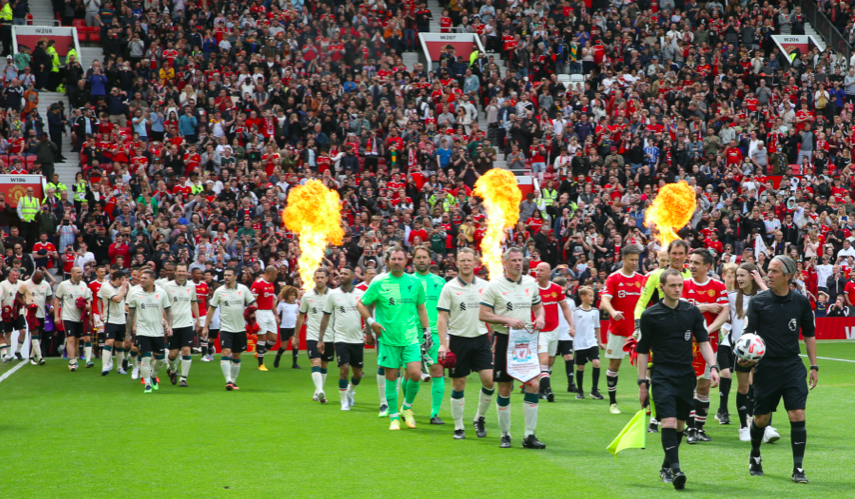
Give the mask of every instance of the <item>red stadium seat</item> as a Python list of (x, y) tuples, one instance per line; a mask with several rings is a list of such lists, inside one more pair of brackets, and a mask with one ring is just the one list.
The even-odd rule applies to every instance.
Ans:
[(85, 20), (81, 19), (74, 19), (72, 23), (72, 26), (78, 28), (78, 32), (79, 31), (83, 29), (86, 29), (86, 24)]
[(0, 166), (8, 167), (10, 165), (9, 160), (9, 156), (4, 154), (5, 155), (0, 155)]
[(795, 175), (801, 175), (801, 166), (797, 164), (789, 164), (788, 167), (793, 171), (791, 172)]
[(100, 32), (100, 27), (89, 27), (88, 30), (88, 38), (89, 42), (95, 43), (97, 44), (101, 43)]
[(25, 158), (21, 155), (10, 155), (9, 157), (8, 166), (11, 167), (13, 163), (17, 160), (19, 160), (23, 162), (25, 162)]
[(34, 164), (37, 158), (36, 156), (28, 156), (24, 159), (26, 159), (26, 167), (29, 171), (33, 169), (35, 165)]

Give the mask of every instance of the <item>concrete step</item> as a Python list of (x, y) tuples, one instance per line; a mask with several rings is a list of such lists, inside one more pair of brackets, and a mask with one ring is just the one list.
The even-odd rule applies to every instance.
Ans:
[(93, 61), (96, 60), (103, 61), (103, 49), (99, 46), (97, 47), (81, 47), (80, 59), (81, 65), (84, 70), (88, 70), (92, 65)]
[(415, 64), (419, 62), (419, 56), (417, 52), (406, 52), (402, 54), (402, 60), (404, 64), (408, 70), (413, 70)]

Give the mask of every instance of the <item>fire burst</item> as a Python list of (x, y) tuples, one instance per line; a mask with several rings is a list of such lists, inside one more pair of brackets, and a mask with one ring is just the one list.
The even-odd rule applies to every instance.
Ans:
[(498, 278), (503, 274), (502, 253), (501, 246), (506, 236), (505, 230), (513, 227), (519, 219), (519, 206), (522, 198), (522, 194), (517, 184), (516, 178), (510, 171), (499, 169), (491, 169), (476, 182), (473, 194), (483, 199), (487, 210), (488, 218), (488, 225), (486, 233), (480, 244), (484, 262), (487, 267), (490, 279)]
[(691, 219), (696, 207), (696, 191), (684, 181), (680, 182), (668, 184), (661, 188), (651, 206), (647, 209), (645, 217), (645, 225), (653, 230), (662, 245), (667, 246), (670, 242), (679, 238), (676, 231), (684, 227)]
[(310, 180), (304, 185), (293, 188), (289, 194), (286, 208), (283, 213), (283, 221), (288, 229), (298, 234), (301, 253), (298, 261), (299, 273), (303, 282), (304, 291), (313, 288), (313, 274), (320, 266), (327, 244), (341, 245), (344, 233), (341, 224), (340, 201), (338, 193), (325, 187), (320, 180)]

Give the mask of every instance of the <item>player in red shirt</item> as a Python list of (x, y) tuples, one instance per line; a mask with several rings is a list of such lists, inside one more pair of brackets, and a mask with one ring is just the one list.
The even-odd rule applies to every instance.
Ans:
[[(621, 363), (626, 354), (624, 346), (628, 338), (632, 336), (635, 330), (634, 311), (641, 294), (645, 279), (643, 275), (637, 273), (641, 251), (637, 245), (626, 245), (621, 249), (622, 265), (621, 270), (614, 272), (606, 279), (604, 291), (601, 295), (601, 310), (605, 310), (609, 315), (606, 355), (609, 363), (607, 370), (607, 381), (610, 403), (610, 413), (615, 414), (621, 414), (616, 402), (616, 389), (618, 381), (618, 374)], [(599, 372), (595, 369), (593, 375), (595, 380)]]
[(257, 307), (256, 320), (259, 327), (257, 337), (256, 354), (259, 365), (258, 370), (264, 372), (269, 371), (264, 364), (264, 353), (275, 345), (278, 332), (278, 319), (275, 312), (276, 306), (276, 295), (273, 283), (278, 273), (276, 267), (271, 265), (266, 268), (262, 277), (256, 280), (252, 285), (250, 290), (255, 298)]
[(559, 309), (566, 319), (569, 326), (569, 332), (571, 336), (575, 334), (571, 307), (567, 304), (565, 294), (561, 286), (551, 282), (549, 278), (552, 270), (550, 264), (545, 262), (541, 262), (536, 265), (535, 270), (539, 292), (544, 308), (544, 327), (539, 331), (538, 348), (538, 356), (541, 370), (540, 381), (540, 398), (544, 398), (549, 402), (555, 402), (554, 394), (551, 388), (551, 373), (557, 351), (559, 333), (558, 329), (559, 323)]
[[(714, 259), (708, 250), (697, 248), (690, 253), (688, 265), (693, 277), (684, 281), (683, 297), (700, 309), (704, 316), (709, 336), (709, 342), (715, 353), (718, 347), (719, 329), (729, 317), (729, 309), (727, 291), (724, 283), (709, 278), (708, 274)], [(693, 341), (694, 360), (693, 365), (698, 378), (695, 393), (694, 404), (695, 410), (691, 413), (687, 426), (688, 430), (687, 443), (694, 444), (700, 441), (711, 441), (703, 428), (709, 411), (710, 370), (702, 356), (699, 346)]]
[[(199, 268), (194, 268), (191, 273), (192, 280), (196, 287), (197, 302), (199, 311), (199, 316), (197, 319), (197, 329), (203, 328), (207, 312), (207, 305), (210, 289), (207, 282), (203, 281), (203, 271)], [(212, 347), (209, 358), (208, 346), (209, 347), (208, 338), (202, 338), (200, 335), (200, 344), (202, 356), (201, 360), (204, 362), (209, 362), (213, 360), (212, 356), (214, 352)]]

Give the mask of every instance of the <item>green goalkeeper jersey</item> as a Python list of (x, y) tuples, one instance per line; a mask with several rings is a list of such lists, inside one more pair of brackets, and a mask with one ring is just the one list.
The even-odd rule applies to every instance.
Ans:
[(429, 320), (432, 335), (438, 335), (437, 326), (438, 311), (437, 307), (440, 295), (446, 281), (433, 273), (428, 273), (427, 275), (413, 274), (420, 280), (425, 290), (426, 300), (425, 304)]
[(418, 305), (424, 304), (426, 300), (425, 290), (420, 280), (412, 275), (403, 274), (400, 278), (388, 273), (375, 278), (360, 300), (367, 306), (375, 305), (375, 319), (384, 329), (380, 336), (379, 341), (384, 345), (401, 347), (420, 343), (420, 324), (418, 316)]

